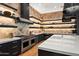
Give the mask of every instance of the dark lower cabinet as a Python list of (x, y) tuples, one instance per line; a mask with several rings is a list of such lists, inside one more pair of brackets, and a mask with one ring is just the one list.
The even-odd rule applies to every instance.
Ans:
[(38, 50), (38, 55), (41, 56), (70, 56), (68, 55), (67, 55), (59, 53), (51, 52), (43, 50), (38, 49), (40, 50)]
[(41, 34), (36, 36), (38, 37), (37, 38), (38, 42), (40, 42), (44, 40), (44, 36)]
[(43, 33), (44, 37), (45, 40), (52, 36), (54, 34), (44, 34)]
[(20, 54), (21, 52), (21, 40), (16, 40), (14, 41), (1, 44), (0, 45), (0, 56), (15, 56)]
[(47, 39), (54, 34), (40, 34), (36, 36), (37, 41), (39, 42), (43, 41)]

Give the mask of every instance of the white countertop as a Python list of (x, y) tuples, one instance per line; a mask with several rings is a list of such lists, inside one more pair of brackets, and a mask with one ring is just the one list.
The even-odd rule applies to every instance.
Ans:
[(53, 35), (41, 44), (39, 45), (38, 49), (39, 49), (52, 52), (61, 53), (63, 54), (77, 56), (78, 55), (79, 57), (79, 36), (75, 36), (77, 35), (73, 36), (75, 35)]
[(20, 40), (22, 38), (18, 37), (12, 37), (14, 38), (10, 38), (0, 39), (0, 44), (1, 44), (12, 41), (16, 40)]

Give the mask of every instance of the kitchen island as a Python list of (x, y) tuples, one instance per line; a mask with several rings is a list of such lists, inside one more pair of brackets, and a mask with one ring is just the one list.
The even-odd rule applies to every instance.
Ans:
[(41, 56), (79, 56), (79, 36), (77, 35), (53, 35), (41, 44), (38, 46), (38, 55)]

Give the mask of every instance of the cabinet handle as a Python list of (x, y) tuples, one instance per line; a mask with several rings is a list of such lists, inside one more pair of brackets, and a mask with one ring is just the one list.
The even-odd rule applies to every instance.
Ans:
[(20, 52), (16, 52), (12, 53), (12, 55), (15, 55), (19, 53)]
[(13, 41), (15, 42), (11, 42), (13, 43), (17, 43), (17, 41)]
[(18, 46), (14, 46), (11, 48), (16, 48)]
[(0, 45), (1, 48), (3, 46), (1, 45)]

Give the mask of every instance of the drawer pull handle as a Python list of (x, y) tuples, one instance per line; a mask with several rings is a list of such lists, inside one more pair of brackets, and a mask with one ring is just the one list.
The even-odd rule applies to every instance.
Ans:
[(17, 43), (17, 41), (13, 42), (11, 43)]
[(3, 46), (1, 45), (0, 45), (1, 48)]
[(15, 46), (11, 48), (16, 48), (18, 46)]
[(18, 54), (18, 52), (13, 52), (15, 53), (11, 53), (14, 55)]

